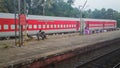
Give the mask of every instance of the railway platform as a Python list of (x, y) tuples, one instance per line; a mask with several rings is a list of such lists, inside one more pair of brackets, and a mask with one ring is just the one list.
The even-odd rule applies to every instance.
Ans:
[[(45, 40), (36, 41), (38, 40), (29, 41), (26, 45), (27, 46), (17, 47), (12, 45), (14, 45), (14, 41), (0, 41), (0, 45), (2, 46), (6, 45), (10, 46), (8, 48), (4, 48), (0, 47), (0, 67), (3, 68), (41, 68), (52, 63), (56, 63), (67, 59), (82, 53), (99, 48), (106, 45), (96, 45), (94, 44), (101, 43), (105, 43), (103, 42), (108, 41), (120, 38), (120, 31), (113, 31), (111, 32), (99, 33), (88, 35), (82, 35), (82, 36), (77, 34), (75, 35), (71, 35), (68, 37), (64, 37), (64, 36), (60, 38), (51, 38), (47, 37), (49, 38)], [(105, 44), (107, 44), (106, 42)]]

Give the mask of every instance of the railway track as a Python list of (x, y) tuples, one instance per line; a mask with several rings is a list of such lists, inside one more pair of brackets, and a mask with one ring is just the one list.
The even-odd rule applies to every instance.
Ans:
[(120, 68), (120, 61), (119, 63), (113, 66), (113, 68)]
[[(117, 50), (120, 50), (120, 46), (117, 46), (120, 45), (119, 43), (120, 41), (120, 39), (115, 39), (117, 40), (113, 40), (105, 43), (98, 44), (101, 45), (107, 45), (105, 46), (104, 47), (93, 50), (90, 51), (83, 54), (80, 54), (67, 60), (61, 61), (63, 62), (56, 63), (55, 62), (54, 67), (52, 65), (44, 68), (48, 68), (51, 67), (56, 68), (110, 68), (110, 67), (99, 67), (95, 66), (95, 63), (93, 66), (93, 63), (91, 67), (87, 66), (88, 64), (89, 63), (90, 63), (97, 60), (102, 58), (103, 57), (107, 56), (108, 55), (117, 51), (117, 52), (119, 55), (120, 57), (119, 51), (120, 53), (120, 51)], [(116, 62), (111, 66), (111, 68), (113, 67), (113, 66), (119, 62), (120, 61)], [(100, 66), (104, 64), (105, 63), (107, 62), (103, 62), (102, 61), (102, 59), (100, 62), (102, 62), (102, 63), (101, 64)], [(100, 61), (97, 62), (93, 62), (98, 64), (100, 63), (98, 63)], [(114, 58), (114, 56), (118, 56), (116, 55), (114, 55), (112, 54)], [(107, 58), (108, 61), (109, 59), (108, 58), (109, 56)], [(116, 45), (114, 45), (115, 43)], [(118, 58), (119, 60), (119, 57)]]
[(119, 68), (120, 66), (120, 62), (119, 64), (120, 60), (120, 48), (118, 48), (118, 49), (104, 55), (97, 57), (99, 58), (94, 58), (94, 59), (87, 62), (79, 66), (75, 67), (76, 68)]

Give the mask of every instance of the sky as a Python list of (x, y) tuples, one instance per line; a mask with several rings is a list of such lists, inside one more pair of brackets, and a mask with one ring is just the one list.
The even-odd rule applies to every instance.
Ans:
[[(89, 9), (90, 9), (94, 10), (95, 8), (99, 9), (104, 8), (109, 9), (107, 8), (111, 8), (115, 10), (120, 11), (120, 0), (87, 0), (87, 4), (85, 8), (84, 9), (84, 10)], [(86, 0), (75, 0), (75, 4), (74, 2), (75, 7), (78, 7), (79, 5), (83, 5)]]

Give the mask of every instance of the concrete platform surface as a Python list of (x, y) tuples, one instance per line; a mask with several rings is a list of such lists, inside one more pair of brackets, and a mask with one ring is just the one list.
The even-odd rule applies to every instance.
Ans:
[(28, 61), (32, 59), (34, 59), (48, 56), (54, 54), (58, 54), (64, 52), (68, 50), (71, 50), (80, 47), (82, 48), (83, 47), (97, 43), (106, 41), (111, 40), (118, 38), (120, 38), (120, 31), (114, 31), (110, 32), (100, 33), (89, 35), (77, 35), (77, 34), (73, 36), (58, 38), (49, 38), (43, 41), (44, 40), (36, 41), (38, 40), (28, 41), (30, 42), (26, 43), (26, 46), (18, 47), (14, 46), (14, 42), (13, 40), (11, 41), (7, 40), (9, 41), (0, 41), (0, 46), (5, 46), (7, 45), (10, 47), (5, 48), (7, 47), (1, 48), (3, 47), (0, 47), (0, 67), (2, 67), (15, 64), (16, 63), (18, 63)]

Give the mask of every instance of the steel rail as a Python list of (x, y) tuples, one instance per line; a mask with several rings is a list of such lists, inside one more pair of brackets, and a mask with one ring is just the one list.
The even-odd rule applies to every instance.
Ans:
[[(119, 48), (115, 50), (103, 55), (93, 59), (86, 62), (80, 65), (75, 67), (76, 68), (78, 68), (90, 63), (95, 61), (106, 56), (119, 50), (120, 50), (120, 48)], [(113, 67), (113, 68), (117, 68), (118, 65), (119, 67), (120, 63), (118, 63), (118, 64)]]

